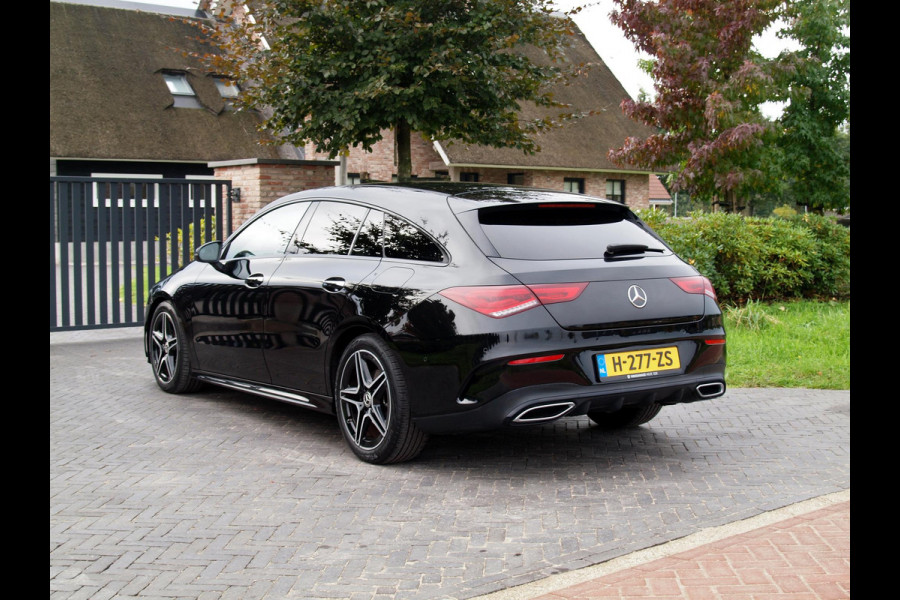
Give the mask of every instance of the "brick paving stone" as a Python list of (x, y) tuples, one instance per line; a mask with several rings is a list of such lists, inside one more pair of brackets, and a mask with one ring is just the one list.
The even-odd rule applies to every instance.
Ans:
[[(357, 461), (341, 439), (334, 417), (212, 387), (183, 397), (164, 394), (155, 385), (137, 337), (56, 341), (50, 336), (50, 597), (55, 600), (83, 597), (183, 598), (468, 598), (600, 562), (684, 536), (850, 487), (849, 391), (730, 389), (723, 399), (665, 408), (651, 424), (623, 432), (600, 432), (583, 416), (537, 427), (480, 434), (434, 437), (416, 462), (379, 468)], [(747, 550), (766, 563), (793, 557), (755, 546)], [(807, 555), (814, 542), (806, 528), (793, 549)], [(808, 587), (835, 590), (830, 581), (806, 579)], [(841, 559), (805, 561), (820, 571)], [(835, 537), (850, 537), (837, 524)]]
[[(850, 505), (849, 501), (788, 519), (642, 564), (601, 576), (545, 594), (521, 595), (516, 597), (538, 600), (578, 600), (652, 598), (656, 600), (694, 600), (700, 598), (720, 600), (760, 600), (789, 598), (793, 600), (846, 600), (850, 598), (850, 539), (849, 535)], [(776, 568), (760, 567), (754, 551), (763, 544), (768, 545), (772, 552), (782, 555), (783, 563)], [(784, 551), (804, 539), (804, 552)], [(825, 566), (812, 574), (807, 570), (809, 561)], [(796, 569), (792, 568), (795, 562), (800, 566)]]

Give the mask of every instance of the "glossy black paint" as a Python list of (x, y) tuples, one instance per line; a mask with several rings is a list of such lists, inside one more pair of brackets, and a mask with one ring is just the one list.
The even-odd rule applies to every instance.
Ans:
[[(194, 376), (221, 384), (234, 384), (248, 391), (297, 402), (321, 411), (335, 412), (335, 380), (341, 355), (352, 341), (366, 334), (376, 334), (399, 357), (408, 390), (412, 423), (427, 433), (486, 430), (511, 424), (525, 412), (540, 421), (553, 420), (555, 408), (526, 412), (543, 405), (567, 406), (566, 415), (618, 410), (628, 406), (688, 402), (724, 394), (725, 344), (721, 311), (711, 296), (682, 292), (669, 278), (698, 275), (658, 240), (659, 251), (640, 256), (534, 260), (502, 257), (478, 223), (479, 208), (552, 203), (613, 204), (584, 196), (504, 186), (424, 184), (416, 186), (374, 185), (308, 190), (274, 202), (232, 235), (220, 248), (202, 248), (199, 259), (152, 288), (148, 302), (146, 349), (151, 345), (150, 319), (160, 302), (170, 300), (186, 333)], [(559, 283), (590, 281), (578, 301), (542, 305), (502, 319), (485, 316), (439, 294), (448, 287)], [(600, 381), (593, 358), (600, 353), (677, 345), (683, 367), (677, 371), (628, 380)], [(300, 220), (277, 224), (288, 253), (249, 256), (250, 251), (232, 252), (252, 236), (242, 236), (259, 218), (288, 213)], [(350, 213), (372, 215), (348, 220), (333, 219), (327, 236), (307, 233), (324, 201), (352, 204)], [(326, 242), (350, 249), (353, 240), (365, 255), (307, 254), (307, 249)], [(637, 310), (627, 299), (628, 287), (639, 281), (651, 299), (646, 308)], [(510, 366), (510, 360), (560, 353), (558, 361)], [(382, 256), (380, 238), (386, 253), (421, 252), (428, 261)], [(637, 219), (618, 204), (606, 209), (619, 212)], [(305, 206), (274, 213), (298, 202)]]

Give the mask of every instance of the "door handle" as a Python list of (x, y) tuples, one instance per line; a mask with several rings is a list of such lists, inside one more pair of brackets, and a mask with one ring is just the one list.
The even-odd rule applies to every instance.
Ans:
[(326, 291), (330, 292), (335, 293), (343, 291), (346, 287), (346, 280), (341, 277), (331, 277), (322, 282), (322, 286)]
[(250, 288), (256, 288), (260, 286), (264, 281), (264, 276), (261, 274), (253, 274), (244, 280), (245, 285)]

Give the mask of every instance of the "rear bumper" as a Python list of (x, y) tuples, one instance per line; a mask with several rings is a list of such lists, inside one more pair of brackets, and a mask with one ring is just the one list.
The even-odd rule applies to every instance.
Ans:
[[(594, 411), (615, 411), (623, 406), (691, 402), (721, 396), (725, 390), (726, 343), (721, 313), (710, 298), (707, 315), (692, 321), (677, 323), (637, 323), (595, 331), (574, 331), (560, 328), (545, 310), (537, 309), (497, 321), (468, 310), (450, 310), (443, 302), (424, 303), (431, 308), (428, 323), (452, 325), (452, 329), (438, 336), (431, 330), (418, 332), (416, 327), (405, 329), (394, 340), (405, 365), (413, 421), (424, 431), (434, 433), (485, 431), (501, 427), (541, 423)], [(677, 347), (680, 367), (619, 377), (607, 376), (598, 363), (598, 356), (610, 353), (668, 350)], [(408, 319), (412, 326), (425, 319)]]
[(725, 393), (724, 364), (722, 370), (708, 369), (709, 372), (687, 374), (653, 380), (645, 380), (638, 384), (631, 382), (614, 383), (602, 386), (583, 386), (571, 383), (547, 384), (513, 390), (481, 406), (474, 406), (468, 411), (415, 418), (416, 426), (428, 433), (456, 433), (492, 430), (503, 427), (548, 423), (563, 417), (583, 415), (591, 411), (616, 411), (626, 406), (643, 406), (653, 403), (668, 405), (692, 402), (720, 397)]

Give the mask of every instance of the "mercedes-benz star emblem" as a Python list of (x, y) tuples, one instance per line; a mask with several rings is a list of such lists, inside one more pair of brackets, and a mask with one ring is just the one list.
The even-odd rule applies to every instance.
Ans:
[(647, 303), (647, 296), (644, 290), (639, 285), (631, 285), (627, 292), (629, 301), (637, 308), (643, 308)]

